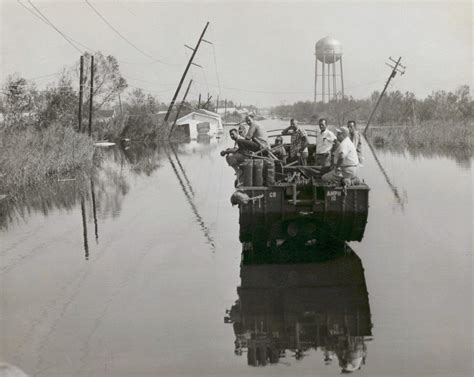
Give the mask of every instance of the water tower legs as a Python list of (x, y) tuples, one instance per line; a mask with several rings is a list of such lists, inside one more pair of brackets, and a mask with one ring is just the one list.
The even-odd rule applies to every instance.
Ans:
[[(336, 99), (344, 98), (344, 87), (343, 70), (342, 57), (339, 58), (339, 67), (337, 66), (337, 62), (326, 63), (326, 58), (324, 55), (321, 64), (321, 68), (318, 68), (318, 59), (315, 60), (314, 96), (314, 102), (318, 102), (318, 100), (324, 103), (328, 102), (332, 99)], [(338, 75), (340, 78), (340, 84), (338, 82)], [(338, 91), (339, 84), (340, 86), (340, 91)], [(336, 72), (339, 68), (340, 72)], [(317, 87), (319, 83), (320, 88)]]
[(325, 100), (325, 66), (325, 55), (323, 59), (322, 70), (322, 101), (324, 104)]
[(317, 100), (317, 87), (318, 69), (318, 60), (316, 56), (315, 61), (315, 75), (314, 92), (314, 101), (316, 104)]
[(343, 74), (343, 70), (342, 57), (341, 55), (339, 62), (340, 60), (340, 70), (341, 84), (342, 94), (342, 98), (344, 98), (344, 85)]

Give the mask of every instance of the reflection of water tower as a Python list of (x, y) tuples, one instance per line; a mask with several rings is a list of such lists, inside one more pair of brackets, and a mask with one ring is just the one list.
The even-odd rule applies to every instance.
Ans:
[[(322, 103), (338, 97), (337, 82), (337, 76), (340, 76), (340, 93), (344, 96), (343, 70), (342, 63), (342, 46), (340, 42), (333, 38), (328, 36), (318, 41), (315, 46), (315, 80), (314, 101), (317, 101), (318, 96), (321, 96)], [(322, 72), (318, 75), (318, 61), (322, 63)], [(321, 77), (321, 90), (318, 92), (318, 77)], [(340, 70), (339, 74), (336, 73), (336, 64), (339, 60)]]

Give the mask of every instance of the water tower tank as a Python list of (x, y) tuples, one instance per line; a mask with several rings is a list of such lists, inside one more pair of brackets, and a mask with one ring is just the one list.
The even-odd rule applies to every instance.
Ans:
[(323, 38), (318, 41), (315, 46), (315, 51), (316, 57), (319, 61), (327, 64), (331, 64), (337, 62), (341, 58), (342, 54), (342, 46), (340, 42), (334, 38), (328, 36), (328, 37)]

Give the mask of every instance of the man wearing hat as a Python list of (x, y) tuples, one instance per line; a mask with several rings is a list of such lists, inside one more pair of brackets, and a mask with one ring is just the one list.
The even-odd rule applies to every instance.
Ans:
[(322, 176), (324, 182), (339, 183), (342, 179), (347, 178), (351, 179), (355, 177), (358, 169), (359, 161), (356, 149), (349, 137), (349, 129), (346, 127), (337, 128), (337, 140), (339, 141), (339, 145), (336, 150), (334, 157), (335, 167), (330, 171)]

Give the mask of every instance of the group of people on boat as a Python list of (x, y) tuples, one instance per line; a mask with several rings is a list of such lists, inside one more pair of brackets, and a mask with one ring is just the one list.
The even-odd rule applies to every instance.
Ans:
[[(279, 160), (285, 165), (307, 166), (308, 162), (308, 150), (309, 140), (306, 130), (300, 126), (295, 119), (290, 119), (290, 125), (281, 132), (275, 139), (275, 145), (269, 145), (267, 132), (264, 127), (254, 120), (253, 115), (248, 115), (245, 119), (248, 129), (241, 123), (238, 128), (232, 128), (229, 132), (231, 139), (235, 142), (234, 147), (221, 151), (221, 155), (226, 157), (228, 163), (236, 172), (238, 182), (242, 173), (240, 166), (245, 160), (258, 154)], [(335, 134), (327, 128), (327, 120), (322, 117), (319, 121), (319, 131), (316, 135), (315, 151), (313, 155), (312, 165), (319, 168), (323, 171), (322, 180), (329, 183), (339, 183), (346, 178), (350, 180), (355, 178), (362, 159), (361, 148), (361, 136), (357, 130), (355, 120), (347, 121), (347, 126), (337, 128)], [(285, 148), (283, 141), (285, 135), (291, 135), (289, 149)]]

